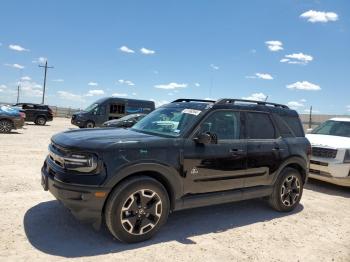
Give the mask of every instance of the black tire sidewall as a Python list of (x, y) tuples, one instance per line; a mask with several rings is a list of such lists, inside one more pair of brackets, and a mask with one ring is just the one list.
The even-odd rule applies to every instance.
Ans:
[[(149, 239), (154, 236), (165, 223), (167, 219), (169, 213), (170, 207), (170, 203), (168, 195), (165, 189), (162, 184), (155, 180), (151, 178), (141, 178), (141, 179), (133, 181), (124, 185), (120, 188), (116, 188), (116, 192), (114, 192), (107, 205), (106, 216), (107, 226), (112, 234), (118, 239), (123, 242), (130, 243), (140, 242)], [(133, 235), (126, 231), (123, 227), (121, 223), (120, 216), (121, 210), (123, 205), (129, 196), (140, 189), (150, 189), (158, 194), (162, 201), (162, 214), (156, 226), (147, 233), (143, 235)]]
[[(85, 128), (94, 128), (95, 127), (95, 123), (91, 121), (87, 121), (85, 125)], [(92, 127), (88, 127), (89, 124), (92, 124)]]
[[(35, 124), (40, 125), (45, 125), (46, 123), (46, 118), (42, 116), (38, 116), (35, 122)], [(39, 123), (40, 119), (43, 119), (43, 123)]]
[[(303, 185), (304, 187), (303, 181), (301, 175), (299, 171), (293, 168), (285, 168), (280, 175), (276, 182), (274, 189), (273, 195), (272, 197), (274, 202), (274, 207), (280, 211), (285, 212), (289, 212), (295, 209), (296, 207), (299, 203), (301, 199), (303, 192)], [(300, 185), (300, 193), (299, 197), (295, 203), (291, 206), (285, 206), (282, 201), (280, 194), (282, 185), (286, 178), (291, 175), (293, 175), (297, 177), (299, 181)]]

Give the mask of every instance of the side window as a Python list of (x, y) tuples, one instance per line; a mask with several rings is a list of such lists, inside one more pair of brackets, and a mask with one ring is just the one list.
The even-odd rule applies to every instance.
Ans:
[(247, 137), (249, 139), (272, 139), (276, 138), (276, 134), (275, 129), (270, 118), (268, 114), (262, 113), (247, 113), (247, 119), (246, 123)]
[(240, 139), (240, 113), (232, 111), (218, 111), (209, 115), (201, 125), (200, 128), (200, 133), (209, 132), (216, 135), (219, 140), (236, 139)]

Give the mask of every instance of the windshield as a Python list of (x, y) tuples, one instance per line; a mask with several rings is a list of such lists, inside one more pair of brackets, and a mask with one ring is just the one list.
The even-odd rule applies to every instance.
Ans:
[(178, 108), (159, 108), (146, 116), (131, 128), (134, 130), (157, 135), (163, 135), (167, 136), (176, 137), (180, 136), (183, 132), (191, 126), (193, 122), (198, 116), (202, 112), (201, 110)]
[(89, 112), (95, 109), (98, 105), (97, 103), (94, 103), (90, 105), (83, 111)]
[(330, 120), (325, 122), (316, 128), (312, 131), (312, 134), (316, 134), (329, 135), (346, 137), (350, 137), (350, 122), (342, 121), (336, 121)]

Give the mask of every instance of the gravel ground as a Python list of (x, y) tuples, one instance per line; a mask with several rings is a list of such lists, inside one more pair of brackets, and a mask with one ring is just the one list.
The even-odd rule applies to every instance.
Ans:
[(104, 228), (96, 233), (91, 226), (82, 224), (75, 220), (68, 211), (57, 202), (50, 193), (43, 190), (40, 184), (40, 169), (47, 152), (47, 148), (50, 138), (53, 134), (72, 127), (68, 119), (57, 119), (45, 126), (26, 125), (24, 129), (8, 134), (0, 134), (0, 191), (1, 195), (0, 210), (0, 261), (42, 260), (53, 261), (69, 258), (85, 261), (99, 260), (150, 261), (298, 261), (350, 261), (350, 190), (314, 181), (310, 181), (305, 190), (301, 203), (293, 213), (283, 214), (271, 210), (263, 200), (254, 200), (177, 212), (170, 216), (168, 222), (154, 239), (142, 243), (130, 245), (120, 243), (114, 240)]

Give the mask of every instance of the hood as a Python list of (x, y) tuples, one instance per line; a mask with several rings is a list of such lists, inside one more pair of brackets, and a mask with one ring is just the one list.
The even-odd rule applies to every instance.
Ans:
[(116, 145), (137, 144), (141, 142), (146, 142), (150, 140), (157, 139), (162, 139), (159, 137), (145, 134), (133, 131), (129, 129), (122, 129), (100, 128), (93, 128), (91, 129), (83, 129), (71, 130), (63, 132), (57, 134), (52, 137), (52, 141), (57, 144), (63, 147), (69, 148), (90, 149), (88, 150), (98, 151), (104, 149), (108, 147), (112, 147)]
[(307, 138), (313, 146), (336, 148), (340, 149), (341, 148), (346, 148), (350, 149), (350, 138), (346, 137), (334, 136), (329, 135), (313, 134), (307, 134), (306, 136)]

